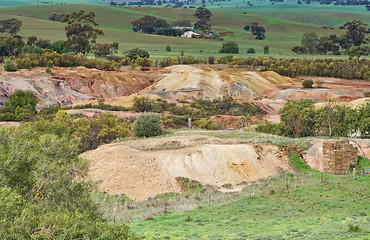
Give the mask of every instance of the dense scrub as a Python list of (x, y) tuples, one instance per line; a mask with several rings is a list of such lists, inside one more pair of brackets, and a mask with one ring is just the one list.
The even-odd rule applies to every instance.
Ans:
[(67, 115), (61, 114), (52, 121), (42, 120), (31, 123), (27, 123), (18, 128), (6, 129), (0, 128), (0, 226), (0, 239), (132, 239), (127, 226), (121, 223), (113, 223), (103, 219), (99, 207), (92, 199), (93, 186), (86, 182), (82, 181), (86, 175), (88, 165), (86, 161), (78, 158), (79, 150), (78, 141), (71, 136), (68, 121)]
[(352, 110), (350, 107), (334, 105), (334, 102), (329, 102), (327, 106), (316, 110), (312, 101), (308, 100), (306, 101), (289, 101), (279, 112), (281, 120), (281, 123), (277, 124), (268, 123), (259, 125), (256, 129), (256, 131), (260, 132), (283, 135), (297, 138), (301, 137), (314, 136), (344, 137), (351, 136), (365, 138), (370, 138), (370, 103), (363, 104)]
[(260, 116), (266, 114), (266, 112), (256, 105), (252, 103), (246, 102), (239, 103), (231, 97), (218, 98), (213, 100), (199, 99), (195, 99), (191, 102), (183, 101), (181, 106), (179, 106), (174, 103), (168, 103), (166, 100), (158, 99), (154, 101), (146, 97), (139, 97), (135, 98), (134, 97), (132, 110), (138, 112), (142, 112), (149, 111), (153, 112), (162, 113), (166, 111), (170, 112), (171, 114), (195, 118), (201, 118), (208, 117), (216, 115), (228, 115), (239, 116), (248, 115), (253, 116), (258, 115)]

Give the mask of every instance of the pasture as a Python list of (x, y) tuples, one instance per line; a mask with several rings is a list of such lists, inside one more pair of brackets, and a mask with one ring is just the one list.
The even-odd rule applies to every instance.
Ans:
[[(226, 13), (246, 13), (272, 17), (292, 21), (313, 24), (330, 27), (339, 27), (345, 22), (355, 20), (361, 20), (369, 24), (370, 22), (370, 16), (364, 5), (356, 6), (346, 6), (322, 5), (316, 1), (309, 4), (298, 4), (294, 1), (288, 1), (281, 3), (273, 3), (266, 1), (249, 1), (253, 6), (248, 5), (247, 1), (241, 0), (232, 0), (232, 1), (205, 3), (206, 7), (215, 11), (220, 11)], [(38, 1), (40, 5), (47, 5), (76, 4), (104, 5), (108, 5), (111, 1), (95, 0), (58, 0), (54, 1), (20, 0), (16, 0), (12, 1), (0, 1), (0, 7), (23, 6), (36, 6)], [(200, 1), (197, 1), (193, 4), (184, 4), (185, 8), (202, 6)], [(124, 2), (124, 0), (114, 0), (114, 2)], [(43, 3), (48, 1), (48, 4)]]
[[(179, 56), (181, 51), (184, 50), (186, 55), (206, 57), (211, 56), (222, 56), (218, 52), (224, 42), (231, 41), (236, 41), (239, 45), (240, 52), (239, 56), (246, 57), (259, 55), (277, 57), (308, 57), (303, 55), (297, 55), (290, 51), (292, 46), (299, 45), (303, 34), (311, 31), (315, 32), (320, 36), (334, 34), (341, 35), (345, 31), (339, 30), (324, 29), (316, 25), (295, 22), (269, 17), (252, 14), (246, 14), (238, 12), (227, 12), (215, 10), (211, 19), (212, 30), (217, 33), (227, 31), (235, 32), (233, 36), (228, 36), (224, 37), (224, 41), (200, 39), (189, 39), (154, 35), (132, 32), (130, 22), (148, 14), (168, 21), (169, 22), (184, 19), (190, 19), (193, 23), (197, 20), (193, 17), (194, 9), (177, 9), (144, 7), (138, 8), (102, 6), (94, 5), (53, 5), (20, 7), (0, 8), (0, 19), (5, 19), (14, 17), (24, 22), (19, 35), (25, 38), (31, 36), (35, 36), (53, 41), (63, 39), (65, 39), (64, 24), (57, 22), (49, 21), (48, 17), (51, 12), (59, 12), (66, 13), (78, 9), (82, 9), (86, 11), (94, 11), (96, 14), (96, 19), (100, 26), (104, 31), (105, 35), (99, 38), (97, 42), (109, 42), (118, 41), (120, 45), (119, 54), (126, 50), (136, 47), (144, 48), (150, 52), (152, 58), (157, 59), (166, 56)], [(266, 38), (263, 40), (256, 40), (254, 36), (249, 32), (244, 31), (243, 27), (248, 24), (255, 21), (266, 28)], [(270, 53), (267, 55), (263, 55), (263, 46), (270, 46)], [(256, 54), (246, 54), (247, 48), (255, 48)], [(165, 48), (167, 44), (171, 46), (172, 52), (166, 52)], [(314, 56), (322, 58), (327, 56)]]
[[(129, 225), (133, 232), (144, 239), (367, 239), (370, 235), (369, 197), (368, 186), (369, 176), (362, 177), (354, 180), (349, 176), (333, 176), (325, 175), (322, 182), (319, 173), (311, 172), (305, 176), (294, 175), (283, 176), (279, 178), (266, 180), (256, 185), (249, 185), (239, 194), (223, 204), (208, 206), (208, 200), (198, 201), (202, 208), (184, 212), (165, 215), (154, 216), (154, 220), (148, 221), (141, 220), (131, 222)], [(200, 196), (188, 196), (189, 199), (196, 199)]]

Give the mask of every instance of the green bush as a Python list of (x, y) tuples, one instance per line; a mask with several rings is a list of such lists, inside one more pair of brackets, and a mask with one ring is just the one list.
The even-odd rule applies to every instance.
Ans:
[(9, 60), (5, 60), (4, 65), (3, 63), (4, 69), (4, 70), (10, 72), (14, 72), (18, 70), (13, 61)]
[(222, 48), (223, 49), (219, 50), (219, 53), (237, 53), (238, 55), (239, 51), (238, 44), (232, 41), (225, 43), (223, 43)]
[(3, 107), (0, 112), (0, 121), (23, 121), (27, 120), (36, 113), (36, 106), (38, 102), (36, 97), (32, 92), (28, 91), (17, 90), (17, 91), (9, 95), (9, 101), (5, 102)]
[(219, 130), (221, 128), (219, 124), (217, 124), (213, 121), (210, 119), (200, 119), (202, 120), (195, 121), (194, 124), (195, 128), (199, 129), (212, 130)]
[(255, 49), (253, 48), (249, 48), (247, 51), (247, 53), (251, 53), (254, 54), (255, 53)]
[(139, 115), (135, 121), (134, 124), (133, 131), (136, 137), (148, 137), (157, 136), (163, 133), (161, 116), (157, 114), (153, 113), (144, 113), (140, 115)]
[(303, 88), (312, 88), (312, 87), (314, 83), (312, 79), (307, 79), (303, 81), (302, 84)]
[(366, 97), (370, 97), (370, 91), (365, 91), (367, 92), (363, 92), (363, 96)]
[(256, 131), (259, 132), (264, 133), (277, 135), (281, 135), (282, 133), (281, 125), (279, 124), (275, 124), (268, 122), (267, 123), (258, 125), (256, 128)]

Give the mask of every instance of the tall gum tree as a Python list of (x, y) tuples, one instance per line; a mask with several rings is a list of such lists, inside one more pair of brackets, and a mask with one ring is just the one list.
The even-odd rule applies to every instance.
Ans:
[(65, 28), (67, 40), (66, 42), (66, 46), (73, 50), (76, 53), (83, 53), (83, 54), (87, 53), (91, 50), (92, 44), (96, 42), (97, 37), (100, 35), (104, 35), (103, 31), (100, 29), (94, 27), (99, 25), (95, 20), (95, 12), (86, 12), (82, 10), (78, 10), (80, 11), (75, 11), (71, 12), (65, 16), (62, 20), (62, 22), (66, 22), (68, 24)]

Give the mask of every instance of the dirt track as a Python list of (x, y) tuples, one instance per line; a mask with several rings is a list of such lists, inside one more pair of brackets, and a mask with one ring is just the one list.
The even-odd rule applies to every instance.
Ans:
[(91, 180), (99, 182), (99, 190), (113, 195), (124, 194), (130, 198), (140, 201), (167, 192), (179, 192), (181, 189), (175, 177), (185, 177), (206, 184), (217, 186), (222, 190), (224, 184), (232, 184), (234, 192), (243, 189), (237, 184), (246, 181), (254, 181), (278, 174), (280, 169), (291, 170), (285, 153), (275, 146), (264, 144), (253, 145), (240, 143), (235, 140), (228, 140), (204, 136), (181, 136), (133, 141), (104, 145), (95, 150), (83, 153), (81, 157), (91, 160), (90, 173)]

